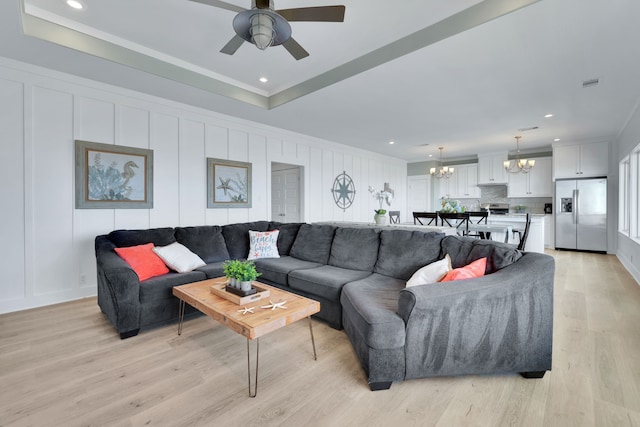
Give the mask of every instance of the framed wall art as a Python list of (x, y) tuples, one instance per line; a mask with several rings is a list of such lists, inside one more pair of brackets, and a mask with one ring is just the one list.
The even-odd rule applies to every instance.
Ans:
[(252, 171), (251, 163), (212, 158), (207, 158), (207, 208), (250, 208), (252, 201), (251, 185)]
[(153, 151), (151, 150), (85, 141), (75, 140), (75, 190), (76, 208), (81, 209), (148, 209), (153, 207)]

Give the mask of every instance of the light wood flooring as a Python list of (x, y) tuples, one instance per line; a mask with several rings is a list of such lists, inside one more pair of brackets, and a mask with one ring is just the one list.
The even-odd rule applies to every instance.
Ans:
[(208, 317), (199, 317), (186, 322), (181, 337), (174, 325), (148, 331), (122, 341), (104, 318), (94, 298), (0, 316), (0, 426), (435, 426), (640, 426), (640, 288), (614, 256), (567, 252), (548, 251), (556, 258), (555, 307), (553, 370), (540, 380), (527, 380), (515, 375), (420, 379), (394, 384), (389, 391), (371, 392), (346, 335), (314, 320), (318, 360), (314, 362), (307, 321), (302, 321), (261, 338), (258, 396), (254, 399), (247, 397), (246, 340)]

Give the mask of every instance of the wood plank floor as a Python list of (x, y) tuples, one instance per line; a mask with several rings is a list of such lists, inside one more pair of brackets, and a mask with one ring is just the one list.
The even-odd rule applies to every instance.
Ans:
[(94, 298), (20, 312), (0, 315), (0, 426), (413, 426), (640, 426), (640, 288), (614, 256), (580, 253), (548, 251), (556, 258), (555, 309), (553, 370), (541, 380), (526, 380), (517, 375), (422, 379), (393, 384), (389, 391), (371, 392), (346, 335), (314, 320), (318, 360), (314, 362), (307, 321), (298, 322), (261, 339), (259, 394), (254, 400), (247, 397), (246, 340), (205, 316), (187, 321), (180, 337), (175, 325), (154, 329), (127, 340), (121, 340), (99, 311)]

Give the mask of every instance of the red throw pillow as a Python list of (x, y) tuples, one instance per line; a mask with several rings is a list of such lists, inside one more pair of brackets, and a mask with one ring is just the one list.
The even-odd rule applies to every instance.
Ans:
[(442, 282), (474, 278), (484, 276), (485, 274), (487, 258), (483, 257), (463, 267), (454, 269), (448, 272), (446, 276), (440, 281)]
[(119, 248), (115, 248), (116, 253), (128, 263), (136, 273), (138, 276), (140, 281), (143, 281), (152, 277), (162, 275), (167, 273), (170, 271), (159, 256), (153, 252), (154, 243), (149, 243), (143, 245)]

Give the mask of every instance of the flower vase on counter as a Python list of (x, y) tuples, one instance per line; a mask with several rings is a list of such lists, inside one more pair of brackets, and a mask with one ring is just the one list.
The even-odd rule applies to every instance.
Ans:
[(385, 225), (386, 223), (387, 218), (386, 214), (386, 210), (382, 209), (375, 211), (374, 220), (377, 226), (378, 225)]

